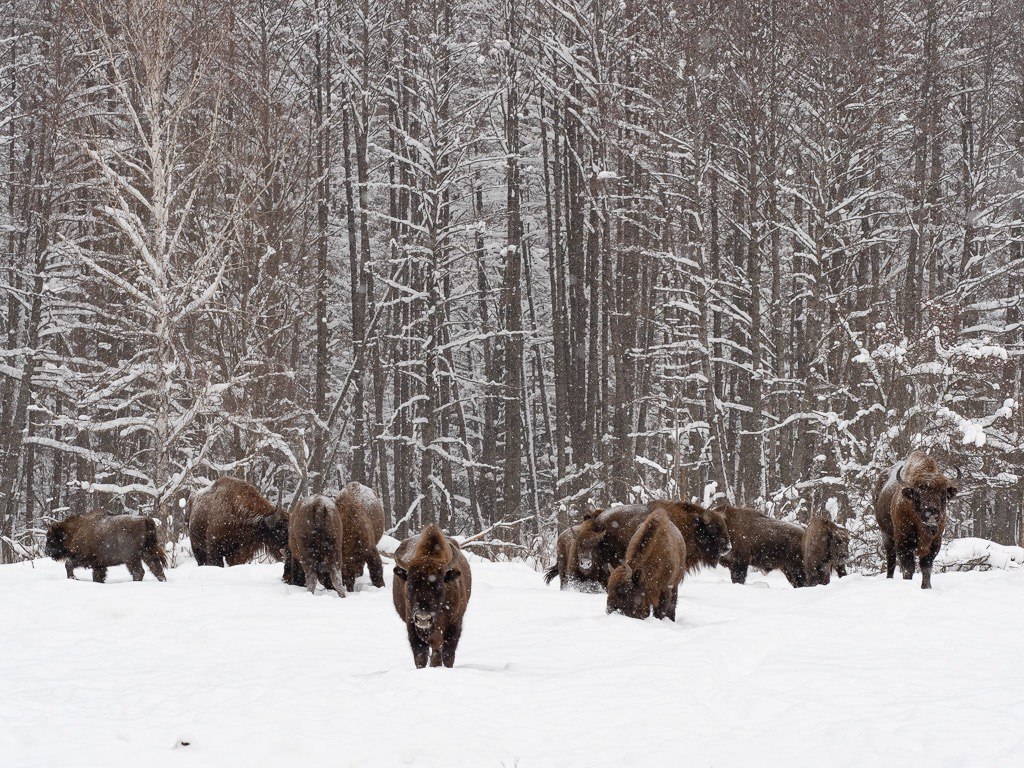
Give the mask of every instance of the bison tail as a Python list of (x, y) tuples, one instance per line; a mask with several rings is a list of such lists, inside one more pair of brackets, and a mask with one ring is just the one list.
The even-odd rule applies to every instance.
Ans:
[(161, 545), (157, 531), (156, 521), (148, 517), (145, 521), (145, 527), (143, 543), (143, 548), (153, 553), (158, 559), (163, 567), (168, 567), (168, 559), (166, 549)]
[(544, 578), (545, 584), (550, 584), (553, 579), (558, 575), (558, 568), (557, 564), (548, 569), (544, 574)]

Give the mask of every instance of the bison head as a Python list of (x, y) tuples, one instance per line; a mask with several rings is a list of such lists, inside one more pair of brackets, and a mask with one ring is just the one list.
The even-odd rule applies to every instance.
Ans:
[(599, 509), (585, 514), (575, 538), (576, 567), (584, 576), (593, 577), (596, 573), (599, 557), (599, 550), (603, 542), (607, 527), (605, 522), (599, 518), (604, 510)]
[(267, 546), (283, 553), (287, 550), (289, 531), (287, 514), (280, 510), (278, 510), (273, 513), (265, 517), (263, 521), (264, 535), (267, 542)]
[(925, 529), (933, 533), (938, 531), (946, 515), (947, 501), (958, 493), (958, 484), (963, 475), (958, 467), (956, 482), (942, 474), (934, 474), (923, 476), (911, 484), (902, 478), (902, 466), (896, 472), (896, 481), (904, 485), (901, 492), (904, 498), (910, 500)]
[(702, 551), (712, 558), (717, 558), (728, 554), (731, 550), (731, 542), (724, 514), (717, 510), (701, 510), (695, 517), (695, 537)]
[(417, 634), (425, 638), (432, 634), (439, 617), (445, 609), (445, 585), (461, 577), (461, 570), (457, 567), (451, 567), (437, 560), (429, 560), (414, 564), (407, 569), (397, 565), (394, 570), (395, 578), (403, 581), (409, 610), (409, 617)]
[(60, 560), (68, 558), (70, 554), (67, 549), (65, 543), (65, 532), (61, 523), (54, 523), (47, 532), (44, 551), (46, 556), (56, 560)]
[(624, 564), (617, 567), (612, 571), (608, 584), (607, 613), (617, 612), (632, 618), (643, 619), (649, 615), (650, 609), (645, 599), (645, 595), (642, 585), (642, 573), (640, 569), (633, 569)]
[(849, 558), (849, 547), (850, 535), (848, 529), (837, 526), (830, 529), (828, 545), (828, 561), (837, 565), (845, 565)]

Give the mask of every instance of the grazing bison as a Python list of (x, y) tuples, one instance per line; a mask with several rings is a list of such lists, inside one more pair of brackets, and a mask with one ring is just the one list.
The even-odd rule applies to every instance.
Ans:
[[(343, 488), (334, 501), (340, 519), (342, 538), (341, 549), (342, 567), (340, 571), (345, 589), (350, 592), (355, 590), (356, 580), (368, 566), (371, 583), (377, 587), (384, 587), (383, 565), (377, 546), (384, 532), (384, 511), (381, 502), (371, 489), (357, 482), (351, 482)], [(286, 558), (283, 579), (286, 583), (298, 586), (308, 585), (308, 580), (302, 564), (290, 548)], [(317, 576), (327, 589), (338, 589), (338, 585), (334, 585), (332, 573), (322, 573)]]
[(65, 562), (67, 578), (73, 579), (75, 567), (84, 567), (93, 569), (93, 581), (104, 583), (108, 567), (125, 564), (136, 582), (144, 578), (143, 562), (159, 581), (166, 581), (164, 570), (167, 565), (167, 556), (157, 534), (156, 522), (150, 518), (125, 515), (109, 516), (102, 513), (94, 512), (74, 515), (50, 526), (46, 537), (45, 554), (55, 560)]
[(901, 465), (897, 464), (880, 483), (875, 503), (875, 516), (881, 531), (886, 556), (887, 578), (893, 578), (895, 566), (898, 559), (904, 579), (911, 579), (915, 570), (914, 556), (919, 557), (922, 574), (922, 589), (930, 589), (933, 562), (939, 550), (947, 519), (947, 501), (957, 493), (962, 474), (958, 468), (955, 482), (941, 471), (936, 462), (923, 451), (913, 451)]
[(192, 548), (198, 564), (222, 567), (225, 562), (230, 566), (247, 563), (262, 550), (281, 560), (288, 543), (288, 514), (268, 502), (253, 485), (235, 477), (223, 477), (214, 482), (210, 488), (193, 495), (189, 501), (189, 529)]
[(730, 553), (721, 559), (722, 564), (729, 567), (733, 583), (745, 583), (748, 567), (753, 566), (767, 572), (778, 569), (782, 571), (793, 587), (802, 587), (805, 583), (803, 564), (803, 542), (804, 530), (801, 526), (772, 519), (762, 513), (752, 509), (727, 506), (723, 510), (728, 526), (732, 549)]
[(293, 567), (297, 566), (302, 571), (306, 588), (314, 594), (318, 580), (328, 589), (333, 588), (341, 598), (346, 597), (343, 575), (343, 524), (341, 514), (333, 500), (324, 496), (315, 496), (303, 501), (289, 516), (289, 534), (288, 557), (293, 559)]
[(429, 660), (431, 666), (452, 667), (462, 630), (463, 619), (471, 593), (471, 575), (468, 562), (456, 542), (446, 537), (435, 524), (428, 524), (419, 535), (405, 539), (395, 553), (396, 565), (394, 571), (393, 600), (396, 611), (405, 623), (416, 667), (424, 668)]
[(687, 556), (684, 539), (678, 528), (670, 519), (664, 506), (660, 506), (647, 515), (630, 540), (623, 563), (612, 571), (608, 583), (607, 613), (620, 612), (632, 618), (644, 619), (653, 612), (655, 618), (668, 618), (675, 621), (678, 587), (684, 576)]
[(574, 558), (570, 564), (585, 577), (598, 580), (604, 585), (611, 571), (624, 560), (630, 540), (649, 513), (662, 508), (683, 536), (687, 549), (686, 571), (693, 571), (702, 566), (712, 566), (718, 563), (719, 558), (730, 551), (730, 538), (725, 515), (719, 510), (710, 510), (688, 502), (655, 501), (647, 505), (624, 505), (586, 515), (577, 533)]
[(849, 530), (821, 517), (814, 517), (809, 521), (803, 537), (803, 560), (806, 586), (829, 585), (833, 569), (841, 579), (846, 575), (846, 563), (849, 557)]

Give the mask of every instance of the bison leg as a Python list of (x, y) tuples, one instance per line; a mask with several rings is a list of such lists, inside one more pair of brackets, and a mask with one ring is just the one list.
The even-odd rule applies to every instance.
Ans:
[(729, 564), (732, 582), (737, 583), (744, 584), (747, 576), (748, 564), (747, 564), (734, 561)]
[(376, 587), (383, 588), (385, 585), (383, 569), (383, 564), (379, 553), (374, 547), (367, 559), (366, 564), (369, 571), (369, 576), (372, 584)]
[(456, 651), (461, 635), (462, 628), (460, 623), (459, 625), (451, 624), (445, 632), (440, 656), (444, 667), (451, 668), (454, 664)]
[(937, 554), (938, 548), (936, 547), (926, 555), (920, 558), (920, 565), (922, 573), (922, 589), (931, 589), (931, 579), (933, 564), (935, 558)]
[(141, 560), (136, 560), (125, 563), (134, 581), (142, 581), (144, 578), (144, 572)]
[(149, 553), (142, 558), (158, 581), (163, 582), (167, 580), (160, 557), (155, 553)]
[(847, 575), (846, 565), (840, 565), (835, 568), (837, 577), (842, 578)]
[(884, 533), (882, 534), (883, 546), (885, 551), (886, 561), (886, 579), (892, 579), (894, 575), (896, 563), (896, 555), (894, 542), (891, 536)]
[(654, 608), (653, 613), (656, 619), (661, 619), (668, 618), (674, 622), (675, 620), (675, 611), (678, 587), (660, 594), (658, 603)]
[(915, 565), (914, 552), (911, 550), (897, 552), (901, 572), (904, 580), (908, 580), (912, 579), (915, 572)]
[(344, 580), (341, 568), (336, 566), (326, 578), (330, 581), (330, 585), (325, 584), (325, 587), (329, 589), (333, 588), (337, 593), (340, 598), (347, 598), (347, 593), (344, 584)]
[(783, 573), (794, 588), (799, 588), (805, 586), (805, 577), (802, 569), (792, 568), (786, 568)]
[(302, 565), (305, 575), (305, 586), (311, 594), (315, 594), (317, 582), (317, 579), (315, 569), (311, 563), (303, 563)]
[(69, 559), (65, 561), (66, 575), (68, 579), (74, 580), (75, 578), (74, 572), (76, 565), (76, 561)]
[(106, 579), (107, 573), (107, 568), (103, 567), (93, 567), (93, 581), (97, 583), (104, 583)]
[(426, 667), (430, 651), (429, 645), (422, 640), (415, 631), (410, 619), (409, 623), (407, 623), (407, 631), (410, 645), (414, 658), (415, 667), (419, 669)]
[(205, 545), (196, 541), (192, 541), (192, 550), (198, 566), (203, 566), (208, 565), (208, 553)]

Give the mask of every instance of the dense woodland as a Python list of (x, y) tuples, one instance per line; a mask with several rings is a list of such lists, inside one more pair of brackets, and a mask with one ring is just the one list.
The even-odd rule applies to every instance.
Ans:
[(917, 445), (965, 472), (949, 533), (1017, 543), (1024, 524), (1024, 4), (1008, 0), (0, 0), (0, 554), (5, 562), (25, 554), (44, 521), (90, 508), (156, 514), (180, 532), (179, 501), (224, 473), (246, 477), (280, 504), (357, 479), (376, 489), (398, 535), (434, 519), (456, 534), (483, 531), (524, 551), (540, 551), (581, 508), (656, 496), (735, 500), (799, 521), (822, 513), (873, 527), (870, 502), (882, 470)]

